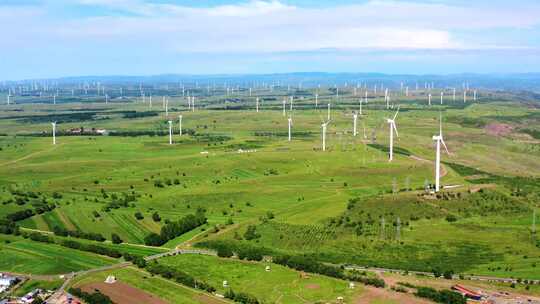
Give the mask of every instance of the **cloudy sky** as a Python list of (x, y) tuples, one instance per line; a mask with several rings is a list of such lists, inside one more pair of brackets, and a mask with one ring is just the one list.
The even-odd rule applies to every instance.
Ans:
[(418, 73), (456, 73), (467, 72), (490, 73), (540, 72), (540, 1), (536, 0), (413, 0), (407, 1), (375, 0), (359, 1), (349, 0), (319, 1), (297, 0), (6, 0), (0, 0), (0, 80), (85, 75), (144, 75), (170, 73), (193, 74), (292, 72), (296, 71)]

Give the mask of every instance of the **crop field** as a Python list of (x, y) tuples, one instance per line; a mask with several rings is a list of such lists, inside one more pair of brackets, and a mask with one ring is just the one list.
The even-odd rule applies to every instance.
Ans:
[[(480, 91), (478, 101), (465, 103), (446, 97), (445, 103), (428, 106), (424, 92), (416, 92), (415, 97), (395, 96), (393, 109), (386, 109), (382, 95), (370, 96), (358, 120), (358, 136), (353, 135), (352, 113), (359, 110), (358, 98), (347, 91), (337, 100), (330, 89), (322, 91), (316, 108), (313, 89), (291, 92), (281, 90), (261, 92), (260, 112), (255, 111), (254, 96), (197, 96), (197, 110), (188, 112), (186, 99), (180, 95), (170, 97), (168, 118), (157, 95), (152, 109), (138, 98), (105, 103), (99, 99), (62, 100), (56, 105), (22, 97), (18, 105), (0, 106), (0, 218), (28, 209), (33, 212), (16, 217), (16, 223), (24, 228), (51, 232), (59, 229), (102, 235), (109, 242), (115, 234), (126, 244), (143, 245), (148, 234), (159, 233), (164, 225), (203, 210), (209, 222), (164, 243), (163, 249), (187, 245), (212, 247), (214, 242), (226, 242), (234, 246), (265, 248), (276, 253), (304, 254), (324, 262), (427, 271), (449, 270), (455, 273), (534, 279), (540, 278), (540, 242), (532, 229), (534, 209), (540, 215), (540, 141), (536, 136), (540, 123), (540, 111), (512, 95)], [(109, 259), (63, 248), (62, 254), (55, 254), (49, 245), (17, 239), (0, 245), (1, 252), (9, 259), (0, 259), (0, 269), (18, 272), (58, 273), (108, 264)], [(439, 130), (439, 114), (443, 120), (443, 132), (450, 154), (442, 153), (442, 185), (450, 187), (435, 195), (425, 191), (426, 185), (434, 183), (434, 136)], [(387, 119), (395, 114), (399, 104), (399, 113), (396, 119), (399, 136), (395, 139), (394, 160), (389, 163), (387, 154), (389, 135)], [(191, 265), (193, 272), (224, 273), (228, 266), (210, 262), (213, 269), (199, 269), (181, 256), (170, 259), (175, 266)], [(327, 103), (332, 103), (325, 150), (321, 151), (321, 122), (327, 120)], [(107, 129), (108, 135), (70, 134), (70, 129)], [(295, 95), (292, 112), (288, 101), (284, 115), (281, 101), (289, 95)], [(51, 121), (57, 121), (57, 144), (52, 146)], [(173, 120), (173, 145), (168, 144), (168, 119)], [(287, 140), (288, 116), (293, 120), (291, 142)], [(136, 254), (147, 255), (160, 251), (132, 246), (141, 250)], [(333, 283), (318, 284), (325, 290), (335, 290)], [(255, 235), (246, 238), (247, 227), (255, 227)], [(183, 135), (179, 135), (179, 114), (182, 118)], [(268, 293), (270, 302), (280, 295)], [(245, 271), (248, 280), (254, 271)], [(65, 259), (65, 251), (74, 255)], [(295, 276), (284, 270), (283, 276)], [(294, 298), (293, 292), (282, 296)]]

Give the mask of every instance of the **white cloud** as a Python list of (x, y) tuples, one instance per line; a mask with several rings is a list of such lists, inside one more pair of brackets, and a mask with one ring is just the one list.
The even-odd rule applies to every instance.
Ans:
[[(33, 38), (38, 41), (45, 40), (65, 46), (90, 45), (105, 45), (112, 49), (146, 48), (157, 53), (162, 51), (183, 53), (194, 52), (212, 53), (219, 52), (275, 52), (306, 51), (330, 48), (337, 49), (364, 49), (368, 48), (399, 49), (459, 49), (467, 47), (483, 47), (472, 41), (461, 41), (455, 33), (461, 31), (482, 31), (503, 28), (530, 28), (540, 24), (540, 5), (514, 6), (509, 9), (498, 7), (458, 6), (436, 3), (419, 3), (375, 0), (362, 4), (324, 8), (309, 8), (287, 5), (275, 0), (270, 1), (254, 0), (236, 4), (199, 8), (170, 4), (161, 4), (146, 2), (142, 0), (77, 0), (80, 5), (101, 6), (108, 9), (121, 10), (131, 14), (120, 16), (106, 15), (88, 18), (59, 19), (54, 17), (54, 12), (49, 12), (49, 18), (24, 18), (24, 25), (14, 29), (4, 20), (0, 20), (0, 34), (16, 40), (20, 37), (26, 38), (20, 45), (31, 45)], [(24, 15), (22, 9), (11, 14), (13, 20)], [(505, 47), (502, 38), (490, 44)]]

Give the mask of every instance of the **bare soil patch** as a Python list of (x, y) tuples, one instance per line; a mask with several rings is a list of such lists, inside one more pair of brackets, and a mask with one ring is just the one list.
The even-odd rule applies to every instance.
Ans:
[(218, 299), (215, 298), (205, 294), (199, 294), (193, 298), (200, 303), (209, 304), (221, 304), (225, 303), (225, 301)]
[(81, 287), (82, 290), (88, 292), (93, 292), (97, 289), (102, 293), (110, 297), (113, 302), (119, 304), (166, 304), (168, 303), (155, 296), (136, 288), (122, 282), (117, 282), (112, 284), (108, 284), (103, 282), (95, 283), (88, 284)]
[(511, 133), (514, 128), (514, 127), (508, 124), (498, 123), (492, 123), (485, 126), (485, 130), (487, 134), (494, 136), (505, 136)]
[(370, 287), (366, 287), (362, 295), (355, 299), (353, 303), (360, 304), (367, 304), (372, 303), (377, 300), (387, 300), (402, 304), (431, 304), (432, 302), (418, 298), (411, 294), (394, 292), (389, 290), (385, 289)]

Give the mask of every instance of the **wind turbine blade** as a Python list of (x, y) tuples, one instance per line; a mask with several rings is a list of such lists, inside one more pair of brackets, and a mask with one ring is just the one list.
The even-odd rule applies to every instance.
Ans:
[(442, 136), (440, 140), (447, 153), (447, 154), (451, 155), (450, 154), (449, 150), (448, 150), (446, 145), (443, 139), (442, 140)]
[(391, 123), (392, 126), (396, 134), (396, 137), (399, 137), (398, 131), (395, 123)]
[(400, 107), (398, 106), (397, 110), (393, 118), (393, 120), (395, 120), (399, 112)]

